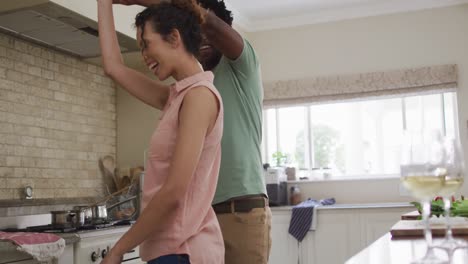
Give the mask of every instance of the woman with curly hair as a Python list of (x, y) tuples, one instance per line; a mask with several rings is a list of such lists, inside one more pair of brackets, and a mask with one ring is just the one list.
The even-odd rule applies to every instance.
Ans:
[[(262, 128), (262, 112), (263, 90), (259, 59), (254, 49), (248, 40), (243, 37), (232, 27), (233, 17), (231, 12), (227, 9), (224, 0), (196, 0), (202, 8), (204, 20), (201, 26), (203, 40), (198, 57), (205, 70), (214, 71), (214, 83), (222, 98), (225, 110), (224, 121), (224, 131), (222, 139), (222, 157), (217, 188), (213, 203), (213, 207), (221, 227), (225, 246), (225, 264), (267, 264), (271, 247), (271, 212), (268, 202), (263, 173), (261, 154)], [(146, 6), (162, 2), (162, 0), (113, 0), (117, 4)]]
[(163, 111), (157, 128), (150, 141), (150, 154), (147, 162), (143, 189), (142, 210), (139, 217), (135, 223), (114, 246), (103, 260), (102, 264), (112, 264), (121, 263), (123, 254), (138, 246), (140, 247), (140, 257), (151, 264), (162, 263), (166, 264), (181, 263), (220, 264), (224, 263), (224, 245), (221, 230), (211, 203), (215, 193), (220, 164), (221, 140), (223, 129), (223, 105), (219, 94), (213, 84), (214, 75), (210, 72), (204, 72), (197, 59), (202, 39), (201, 30), (202, 17), (199, 6), (190, 0), (175, 0), (150, 6), (136, 16), (137, 38), (144, 61), (150, 70), (160, 81), (172, 77), (177, 82), (167, 87), (124, 65), (117, 41), (112, 10), (113, 0), (98, 0), (99, 34), (104, 70), (107, 75), (138, 99), (151, 106)]

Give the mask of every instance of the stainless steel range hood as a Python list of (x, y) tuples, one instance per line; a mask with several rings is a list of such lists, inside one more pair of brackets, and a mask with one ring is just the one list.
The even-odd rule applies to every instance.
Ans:
[[(97, 22), (90, 19), (71, 10), (52, 2), (46, 3), (19, 9), (0, 12), (0, 31), (34, 42), (38, 44), (56, 49), (83, 58), (87, 58), (96, 57), (101, 55), (99, 46)], [(123, 53), (128, 52), (139, 51), (135, 39), (118, 32), (117, 34), (120, 47)]]

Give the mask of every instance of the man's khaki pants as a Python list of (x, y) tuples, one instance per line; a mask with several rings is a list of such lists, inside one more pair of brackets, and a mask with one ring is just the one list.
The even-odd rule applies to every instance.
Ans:
[(250, 212), (242, 213), (238, 212), (217, 214), (217, 216), (223, 236), (225, 245), (225, 264), (267, 264), (271, 247), (271, 209), (267, 206), (264, 208), (253, 208)]

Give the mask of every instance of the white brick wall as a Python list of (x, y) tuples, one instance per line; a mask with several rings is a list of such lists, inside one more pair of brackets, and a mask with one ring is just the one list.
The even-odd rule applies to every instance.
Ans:
[(67, 55), (32, 44), (0, 33), (0, 199), (22, 199), (22, 188), (29, 185), (34, 188), (34, 198), (90, 197), (103, 194), (104, 184), (98, 169), (97, 161), (99, 157), (110, 154), (116, 156), (116, 129), (115, 88), (113, 82), (104, 75), (102, 68), (89, 64)]

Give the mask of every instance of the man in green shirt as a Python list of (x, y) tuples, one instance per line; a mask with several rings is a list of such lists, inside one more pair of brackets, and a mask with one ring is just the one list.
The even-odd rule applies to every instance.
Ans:
[(222, 97), (224, 106), (224, 132), (222, 142), (222, 152), (221, 165), (216, 194), (213, 203), (213, 207), (217, 215), (224, 238), (226, 253), (225, 264), (258, 264), (267, 263), (271, 244), (271, 212), (267, 202), (261, 155), (262, 125), (262, 112), (263, 90), (260, 69), (260, 64), (254, 50), (248, 41), (232, 28), (232, 14), (227, 9), (223, 0), (198, 0), (199, 4), (206, 10), (205, 21), (202, 25), (202, 32), (205, 37), (200, 52), (200, 60), (205, 70), (212, 70), (215, 76), (214, 83)]
[[(248, 41), (232, 28), (232, 13), (227, 10), (223, 0), (197, 0), (203, 10), (204, 20), (202, 27), (203, 40), (199, 59), (205, 70), (213, 71), (215, 77), (214, 82), (222, 97), (224, 108), (224, 132), (222, 142), (222, 156), (221, 165), (217, 188), (213, 203), (213, 208), (216, 214), (222, 230), (225, 246), (225, 264), (267, 264), (271, 245), (271, 213), (267, 200), (261, 156), (262, 124), (262, 110), (263, 92), (259, 61), (254, 50)], [(149, 6), (166, 0), (113, 0), (116, 4)]]

